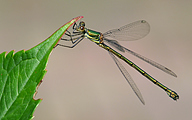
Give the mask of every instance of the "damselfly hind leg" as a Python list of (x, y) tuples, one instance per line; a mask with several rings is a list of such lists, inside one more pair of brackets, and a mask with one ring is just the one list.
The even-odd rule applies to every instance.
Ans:
[(57, 44), (54, 48), (58, 46), (66, 47), (71, 48), (75, 47), (78, 43), (84, 39), (84, 37), (80, 37), (76, 38), (75, 42), (73, 42), (72, 46), (65, 45), (61, 44)]

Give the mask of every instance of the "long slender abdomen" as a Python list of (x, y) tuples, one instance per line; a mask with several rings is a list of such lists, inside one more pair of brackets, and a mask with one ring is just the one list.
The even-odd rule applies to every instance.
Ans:
[(159, 82), (143, 70), (131, 61), (129, 60), (125, 57), (108, 46), (103, 43), (97, 45), (99, 45), (99, 46), (109, 51), (124, 61), (139, 72), (144, 76), (150, 80), (152, 82), (167, 92), (167, 93), (171, 98), (175, 100), (179, 99), (179, 95), (175, 92), (170, 89)]

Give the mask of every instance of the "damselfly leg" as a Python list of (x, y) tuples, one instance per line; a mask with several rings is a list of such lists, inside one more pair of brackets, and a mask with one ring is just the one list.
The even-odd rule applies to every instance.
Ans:
[(71, 35), (71, 32), (67, 30), (64, 37), (68, 36), (70, 38), (61, 38), (61, 40), (66, 41), (71, 41), (72, 43), (71, 47), (70, 45), (66, 45), (60, 44), (60, 43), (55, 46), (54, 48), (58, 46), (66, 47), (71, 48), (75, 47), (79, 42), (83, 40), (84, 36), (84, 34), (82, 32), (76, 31), (77, 24), (75, 22), (72, 28), (73, 28), (73, 31)]

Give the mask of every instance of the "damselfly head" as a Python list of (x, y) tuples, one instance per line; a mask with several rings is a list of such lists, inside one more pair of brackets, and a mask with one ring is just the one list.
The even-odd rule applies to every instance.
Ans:
[(78, 31), (83, 32), (85, 28), (85, 22), (81, 21), (79, 24), (79, 26), (75, 29)]

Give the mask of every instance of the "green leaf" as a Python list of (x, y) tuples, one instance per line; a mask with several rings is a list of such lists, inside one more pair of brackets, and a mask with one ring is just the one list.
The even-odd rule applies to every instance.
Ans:
[(40, 84), (46, 72), (45, 68), (47, 64), (49, 56), (54, 46), (58, 43), (60, 39), (67, 29), (77, 21), (83, 17), (84, 16), (80, 16), (73, 19), (61, 27), (55, 32), (47, 39), (38, 45), (29, 50), (26, 51), (22, 50), (14, 54), (14, 51), (9, 52), (6, 56), (6, 52), (1, 53), (0, 56), (0, 119), (3, 120), (25, 120), (32, 119), (33, 117), (33, 113), (35, 109), (39, 104), (41, 100), (42, 99), (34, 100), (33, 96), (34, 97), (36, 93), (36, 89)]

